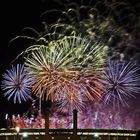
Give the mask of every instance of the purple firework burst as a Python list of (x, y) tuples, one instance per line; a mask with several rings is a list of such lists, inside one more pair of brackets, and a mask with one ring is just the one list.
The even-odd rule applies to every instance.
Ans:
[(31, 90), (31, 85), (33, 80), (32, 79), (31, 75), (28, 74), (24, 66), (25, 65), (19, 64), (15, 65), (17, 66), (11, 66), (11, 69), (7, 70), (6, 71), (2, 76), (3, 76), (2, 84), (1, 87), (4, 92), (4, 96), (7, 96), (8, 101), (12, 96), (13, 98), (14, 103), (16, 103), (18, 101), (20, 104), (22, 100), (26, 101), (32, 97), (30, 96)]
[(140, 73), (139, 73), (140, 68), (134, 63), (131, 62), (109, 61), (108, 65), (105, 70), (104, 72), (104, 76), (103, 76), (105, 80), (106, 86), (105, 91), (104, 89), (104, 94), (103, 99), (107, 105), (108, 104), (111, 103), (115, 108), (115, 106), (119, 107), (120, 105), (127, 106), (128, 106), (128, 99), (135, 98), (136, 98), (136, 96), (140, 91)]

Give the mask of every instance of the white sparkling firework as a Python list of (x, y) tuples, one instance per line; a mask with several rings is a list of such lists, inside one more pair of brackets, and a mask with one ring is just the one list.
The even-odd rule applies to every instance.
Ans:
[(26, 101), (27, 100), (30, 98), (31, 100), (30, 92), (31, 94), (31, 90), (32, 78), (28, 73), (25, 68), (24, 65), (20, 64), (15, 65), (17, 66), (11, 66), (11, 69), (7, 70), (6, 71), (3, 75), (3, 78), (1, 87), (4, 92), (4, 96), (6, 96), (8, 100), (12, 98), (13, 96), (13, 100), (15, 104), (18, 101), (20, 104), (22, 100)]
[(135, 63), (129, 62), (110, 61), (109, 61), (107, 68), (105, 69), (104, 76), (103, 75), (106, 85), (106, 89), (105, 87), (103, 99), (107, 104), (110, 103), (114, 105), (112, 106), (116, 106), (119, 107), (120, 105), (127, 106), (128, 106), (128, 100), (132, 98), (136, 98), (136, 95), (140, 93), (140, 69)]

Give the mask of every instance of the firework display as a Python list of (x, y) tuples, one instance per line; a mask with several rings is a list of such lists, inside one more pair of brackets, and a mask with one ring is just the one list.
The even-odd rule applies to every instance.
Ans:
[[(138, 111), (140, 111), (132, 108), (127, 110), (126, 108), (122, 108), (119, 110), (115, 110), (109, 106), (104, 104), (105, 103), (95, 103), (91, 104), (87, 103), (87, 108), (83, 111), (78, 111), (78, 119), (77, 117), (78, 124), (78, 128), (81, 129), (108, 129), (127, 130), (135, 130), (139, 129), (140, 124), (139, 119), (137, 115)], [(18, 126), (21, 128), (45, 128), (45, 118), (44, 114), (39, 115), (38, 113), (39, 113), (38, 107), (33, 107), (30, 113), (21, 115), (17, 114), (13, 114), (10, 119), (12, 123), (11, 124), (10, 128), (16, 128), (14, 127)], [(57, 108), (53, 106), (51, 109), (49, 121), (49, 128), (52, 129), (61, 129), (59, 128), (72, 129), (73, 127), (73, 119), (72, 112), (70, 112), (68, 108), (63, 107), (63, 113), (61, 109), (61, 111)], [(133, 112), (132, 114), (132, 110), (136, 110)]]
[(111, 61), (111, 59), (108, 63), (108, 65), (105, 70), (104, 75), (105, 82), (106, 84), (103, 97), (105, 103), (110, 103), (114, 106), (118, 106), (121, 104), (124, 106), (128, 105), (128, 100), (132, 98), (136, 98), (136, 95), (139, 94), (140, 90), (140, 74), (139, 72), (140, 68), (133, 62), (129, 62), (121, 61), (123, 62), (115, 61)]
[(67, 36), (62, 39), (55, 41), (50, 42), (48, 46), (43, 45), (39, 48), (34, 50), (30, 53), (28, 57), (25, 57), (25, 64), (30, 74), (34, 76), (35, 79), (33, 85), (33, 93), (45, 100), (49, 99), (53, 102), (58, 101), (62, 102), (66, 100), (71, 104), (75, 104), (77, 106), (82, 103), (77, 101), (76, 99), (81, 100), (84, 100), (80, 98), (84, 98), (93, 100), (97, 97), (97, 98), (101, 98), (101, 90), (103, 85), (100, 76), (104, 65), (105, 57), (105, 46), (98, 44), (92, 44), (88, 39), (77, 36)]
[[(2, 75), (1, 89), (3, 90), (5, 97), (9, 100), (13, 99), (14, 103), (20, 103), (29, 99), (35, 98), (39, 99), (39, 109), (36, 108), (36, 113), (20, 116), (12, 115), (12, 127), (20, 126), (22, 128), (45, 128), (45, 117), (43, 113), (46, 107), (50, 109), (50, 128), (72, 128), (73, 126), (72, 113), (75, 108), (79, 112), (78, 121), (78, 128), (117, 129), (131, 129), (135, 130), (139, 128), (140, 124), (140, 111), (134, 112), (135, 108), (132, 104), (139, 103), (134, 106), (139, 106), (140, 90), (140, 76), (139, 59), (140, 51), (139, 46), (140, 42), (139, 40), (140, 36), (139, 32), (140, 26), (139, 14), (135, 14), (139, 8), (130, 2), (120, 2), (107, 0), (89, 1), (84, 0), (72, 1), (56, 0), (56, 3), (62, 8), (48, 10), (41, 14), (42, 19), (49, 18), (49, 16), (58, 15), (53, 17), (53, 22), (48, 25), (49, 20), (43, 21), (44, 28), (42, 32), (30, 27), (25, 28), (21, 31), (21, 35), (14, 38), (9, 42), (9, 45), (15, 45), (16, 41), (21, 50), (12, 63), (21, 60), (25, 65), (20, 64), (14, 65)], [(133, 115), (131, 112), (137, 113)]]
[(12, 98), (13, 96), (13, 99), (14, 103), (19, 102), (20, 104), (22, 100), (26, 101), (27, 100), (32, 97), (31, 96), (31, 94), (30, 96), (31, 90), (32, 78), (28, 73), (24, 67), (25, 66), (21, 64), (17, 64), (16, 66), (11, 65), (11, 69), (7, 70), (6, 71), (3, 75), (3, 78), (1, 87), (4, 92), (4, 96), (6, 96), (8, 100)]

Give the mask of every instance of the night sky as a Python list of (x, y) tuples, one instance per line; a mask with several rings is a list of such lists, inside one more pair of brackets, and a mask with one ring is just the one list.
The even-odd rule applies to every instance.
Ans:
[[(22, 49), (20, 46), (13, 46), (15, 45), (8, 46), (8, 42), (13, 38), (20, 34), (21, 30), (25, 27), (32, 27), (39, 30), (43, 27), (42, 23), (43, 19), (41, 19), (40, 15), (45, 11), (52, 8), (59, 8), (58, 4), (53, 1), (55, 0), (15, 0), (9, 1), (11, 0), (6, 0), (2, 3), (1, 1), (1, 23), (0, 30), (1, 28), (0, 34), (1, 38), (0, 49), (0, 78), (2, 77), (1, 76), (9, 66), (11, 62), (17, 55)], [(124, 26), (125, 30), (133, 36), (133, 44), (132, 48), (128, 47), (124, 50), (124, 48), (119, 50), (121, 51), (123, 50), (125, 54), (129, 57), (135, 57), (140, 63), (140, 35), (138, 31), (136, 34), (136, 29), (139, 30), (140, 32), (140, 27), (134, 25), (139, 19), (140, 21), (140, 13), (138, 9), (139, 5), (140, 6), (138, 1), (137, 0), (133, 0), (133, 3), (130, 3), (131, 7), (131, 10), (129, 8), (125, 11), (122, 10), (115, 18), (116, 18), (116, 22), (119, 26), (123, 26), (124, 25), (126, 21), (128, 27)], [(0, 120), (2, 120), (4, 120), (6, 113), (21, 113), (26, 112), (29, 107), (32, 103), (30, 101), (22, 104), (23, 105), (17, 104), (13, 105), (13, 102), (7, 102), (5, 98), (3, 97), (2, 92), (0, 89), (1, 96), (0, 94)], [(51, 22), (53, 21), (53, 17), (49, 17), (47, 22)], [(0, 127), (4, 127), (4, 123), (0, 121)], [(128, 12), (132, 10), (133, 14), (129, 17), (130, 13)], [(122, 14), (126, 18), (122, 19), (121, 18)], [(136, 18), (133, 17), (135, 16)]]

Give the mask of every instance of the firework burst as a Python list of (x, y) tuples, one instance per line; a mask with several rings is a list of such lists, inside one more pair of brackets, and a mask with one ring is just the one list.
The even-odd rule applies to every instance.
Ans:
[(135, 64), (131, 62), (125, 62), (113, 61), (109, 61), (108, 65), (104, 73), (104, 77), (106, 82), (106, 87), (104, 92), (104, 96), (103, 96), (105, 103), (112, 103), (114, 107), (117, 106), (118, 106), (119, 108), (120, 104), (124, 106), (128, 106), (128, 99), (135, 98), (136, 96), (140, 91), (140, 76), (139, 72), (140, 68)]
[(30, 95), (31, 91), (32, 77), (30, 76), (26, 70), (25, 71), (24, 65), (20, 64), (17, 64), (17, 66), (13, 66), (12, 64), (11, 69), (7, 70), (3, 75), (3, 79), (1, 87), (4, 92), (4, 96), (7, 96), (8, 101), (12, 96), (14, 99), (14, 103), (16, 103), (18, 101), (20, 104), (23, 99), (25, 101), (32, 97)]
[(67, 36), (62, 39), (55, 41), (50, 42), (48, 46), (42, 45), (39, 49), (33, 50), (31, 54), (27, 57), (25, 57), (25, 63), (28, 68), (29, 73), (35, 76), (35, 81), (33, 85), (33, 92), (38, 96), (45, 100), (49, 99), (53, 102), (58, 101), (63, 101), (65, 100), (74, 104), (77, 102), (75, 98), (81, 94), (92, 101), (95, 97), (100, 98), (100, 91), (102, 86), (101, 82), (100, 77), (101, 72), (104, 65), (105, 53), (104, 46), (97, 44), (93, 44), (89, 40), (85, 38), (81, 38), (80, 36)]

